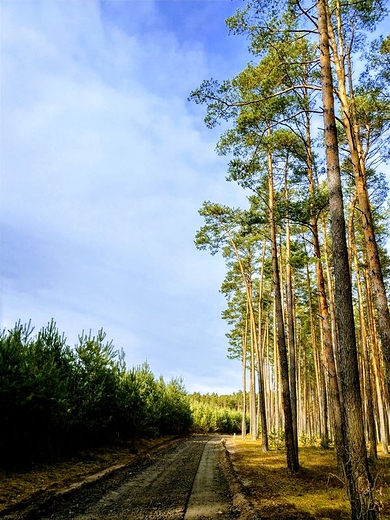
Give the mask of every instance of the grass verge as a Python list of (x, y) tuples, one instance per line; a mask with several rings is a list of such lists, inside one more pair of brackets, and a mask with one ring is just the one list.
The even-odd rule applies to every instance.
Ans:
[[(342, 481), (337, 475), (335, 451), (312, 447), (304, 447), (299, 449), (299, 455), (301, 468), (298, 474), (293, 476), (286, 470), (286, 455), (284, 450), (275, 450), (265, 453), (261, 451), (261, 442), (238, 438), (234, 439), (230, 438), (227, 442), (227, 447), (230, 453), (234, 468), (237, 473), (252, 504), (260, 514), (262, 520), (315, 519), (350, 520), (350, 509), (345, 487)], [(389, 456), (380, 455), (378, 460), (371, 464), (371, 473), (375, 483), (375, 498), (380, 514), (380, 519), (390, 519), (390, 491)]]

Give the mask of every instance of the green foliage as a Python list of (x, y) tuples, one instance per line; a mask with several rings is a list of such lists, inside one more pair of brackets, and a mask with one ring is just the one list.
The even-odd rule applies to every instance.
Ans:
[(97, 336), (87, 335), (83, 332), (79, 337), (79, 343), (75, 350), (76, 357), (74, 365), (75, 377), (71, 407), (73, 419), (73, 425), (79, 433), (79, 437), (89, 442), (97, 442), (110, 436), (111, 427), (114, 423), (116, 407), (115, 398), (119, 381), (117, 376), (118, 368), (116, 359), (118, 352), (114, 350), (112, 342), (104, 343), (105, 337), (103, 330), (99, 330)]
[(81, 448), (96, 446), (111, 442), (123, 441), (136, 436), (152, 434), (185, 434), (191, 428), (192, 418), (189, 402), (182, 382), (175, 380), (166, 385), (162, 378), (156, 380), (147, 363), (127, 371), (123, 358), (123, 352), (116, 351), (111, 341), (106, 342), (106, 335), (102, 329), (95, 335), (82, 333), (74, 350), (67, 346), (65, 336), (60, 334), (53, 320), (34, 337), (31, 325), (16, 324), (13, 330), (0, 332), (0, 414), (2, 418), (2, 427), (0, 431), (0, 466), (5, 467), (12, 465), (24, 466), (34, 462), (52, 459), (62, 454), (72, 453)]
[[(242, 415), (241, 411), (242, 403), (242, 392), (228, 396), (219, 396), (216, 394), (211, 394), (202, 395), (198, 393), (191, 394), (189, 397), (193, 418), (192, 431), (199, 433), (222, 433), (226, 434), (241, 433), (241, 427)], [(249, 418), (247, 418), (247, 427), (249, 427)]]
[(207, 113), (204, 120), (207, 127), (212, 128), (219, 124), (220, 119), (227, 120), (238, 111), (234, 106), (238, 99), (237, 90), (232, 85), (230, 81), (226, 81), (221, 84), (216, 80), (212, 79), (203, 81), (199, 88), (191, 92), (189, 97), (189, 101), (193, 101), (198, 104), (204, 103), (207, 99), (209, 102)]
[(269, 434), (269, 441), (270, 447), (276, 450), (280, 450), (285, 448), (285, 431), (282, 429), (278, 431), (277, 432), (274, 428)]
[(161, 401), (162, 405), (160, 413), (159, 424), (159, 429), (162, 434), (173, 434), (180, 435), (188, 432), (192, 425), (192, 413), (186, 393), (181, 379), (173, 379), (166, 385), (162, 379), (160, 379), (160, 384), (162, 392), (162, 397)]

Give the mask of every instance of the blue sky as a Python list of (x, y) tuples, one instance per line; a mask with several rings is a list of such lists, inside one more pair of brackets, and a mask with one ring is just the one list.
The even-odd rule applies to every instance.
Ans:
[(227, 328), (220, 316), (226, 302), (218, 292), (226, 271), (222, 259), (197, 250), (193, 243), (195, 232), (203, 223), (197, 212), (205, 199), (240, 207), (246, 204), (245, 193), (236, 185), (225, 182), (226, 159), (216, 155), (214, 146), (222, 129), (208, 130), (203, 123), (204, 109), (186, 101), (189, 93), (208, 78), (228, 79), (243, 69), (249, 59), (244, 39), (228, 35), (225, 19), (245, 4), (240, 0), (0, 0), (1, 38), (1, 328), (11, 328), (17, 320), (31, 321), (38, 330), (53, 318), (72, 346), (81, 332), (103, 328), (118, 350), (123, 348), (129, 368), (147, 361), (156, 377), (183, 377), (187, 391), (229, 393), (241, 389), (240, 362), (227, 360)]
[(1, 327), (11, 328), (19, 319), (41, 329), (52, 317), (74, 346), (81, 331), (104, 329), (117, 348), (124, 348), (128, 367), (147, 361), (156, 376), (183, 377), (187, 391), (230, 393), (241, 388), (241, 364), (227, 359), (226, 326), (219, 316), (226, 303), (218, 291), (225, 274), (223, 260), (196, 249), (193, 243), (195, 232), (203, 224), (197, 212), (205, 199), (238, 206), (246, 199), (240, 188), (225, 182), (226, 160), (215, 155), (214, 147), (221, 130), (209, 131), (203, 124), (204, 110), (186, 101), (189, 93), (208, 77), (227, 78), (241, 70), (248, 59), (245, 40), (228, 35), (224, 21), (243, 3), (229, 0), (197, 1), (1, 0), (1, 73), (2, 191)]

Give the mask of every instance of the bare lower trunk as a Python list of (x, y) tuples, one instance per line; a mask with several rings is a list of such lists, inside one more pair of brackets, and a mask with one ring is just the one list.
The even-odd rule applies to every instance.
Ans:
[(289, 378), (289, 373), (286, 342), (284, 324), (279, 271), (276, 235), (276, 229), (273, 211), (274, 207), (273, 190), (273, 181), (272, 158), (269, 153), (269, 204), (271, 237), (272, 261), (274, 287), (275, 307), (277, 330), (277, 342), (279, 357), (281, 378), (282, 382), (282, 396), (285, 427), (285, 437), (287, 456), (287, 463), (288, 469), (295, 474), (299, 469), (298, 453), (294, 438), (293, 415), (291, 401)]
[(360, 325), (360, 340), (361, 364), (362, 394), (364, 397), (365, 423), (367, 428), (367, 438), (369, 446), (369, 450), (370, 458), (377, 459), (377, 440), (374, 414), (373, 395), (371, 383), (371, 371), (369, 361), (369, 356), (368, 341), (366, 325), (366, 321), (363, 303), (363, 291), (360, 276), (359, 261), (356, 247), (354, 223), (356, 201), (357, 199), (355, 192), (351, 204), (349, 220), (349, 233), (348, 231), (351, 270), (355, 269), (356, 284), (358, 296), (359, 317)]
[(264, 339), (262, 336), (262, 307), (263, 291), (264, 269), (266, 246), (266, 240), (264, 243), (262, 258), (262, 264), (260, 276), (259, 291), (258, 314), (258, 329), (257, 352), (258, 378), (259, 395), (258, 398), (258, 407), (261, 429), (262, 447), (262, 451), (266, 452), (269, 448), (268, 439), (268, 424), (266, 410), (265, 388), (264, 379), (264, 356), (263, 354), (264, 350), (263, 345), (265, 345), (266, 338), (264, 333)]
[(362, 417), (362, 410), (352, 297), (352, 291), (349, 267), (339, 160), (337, 132), (334, 109), (333, 87), (329, 49), (327, 1), (317, 0), (318, 21), (324, 125), (325, 148), (329, 196), (335, 289), (336, 318), (339, 338), (338, 345), (338, 355), (344, 411), (343, 445), (338, 447), (343, 463), (348, 489), (348, 493), (351, 506), (352, 520), (376, 518), (367, 458)]
[[(298, 437), (297, 424), (298, 420), (297, 409), (297, 386), (296, 355), (295, 332), (294, 315), (293, 288), (292, 275), (290, 261), (290, 223), (288, 217), (286, 220), (286, 295), (288, 343), (289, 377), (292, 416), (293, 434), (295, 446), (295, 451), (298, 452)], [(288, 193), (287, 168), (285, 181), (286, 191), (286, 200), (288, 204)]]
[(245, 330), (243, 335), (242, 348), (242, 394), (243, 392), (242, 401), (242, 426), (241, 424), (242, 437), (245, 438), (246, 436), (246, 368), (247, 346), (247, 326), (248, 318), (246, 315), (246, 321)]

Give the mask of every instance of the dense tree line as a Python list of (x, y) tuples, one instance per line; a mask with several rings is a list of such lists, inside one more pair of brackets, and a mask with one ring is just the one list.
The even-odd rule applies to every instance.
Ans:
[(378, 440), (386, 454), (389, 448), (390, 368), (389, 254), (386, 248), (389, 225), (388, 188), (383, 167), (389, 157), (390, 100), (389, 89), (390, 54), (389, 35), (368, 39), (369, 34), (388, 13), (386, 4), (379, 0), (367, 2), (330, 0), (269, 2), (261, 0), (249, 0), (227, 22), (230, 32), (247, 36), (252, 60), (235, 78), (223, 81), (205, 80), (189, 99), (207, 105), (206, 126), (213, 127), (223, 121), (226, 129), (217, 145), (217, 152), (229, 158), (227, 180), (238, 183), (249, 194), (247, 208), (234, 208), (207, 200), (199, 211), (205, 222), (196, 235), (196, 247), (224, 255), (227, 274), (221, 289), (228, 302), (222, 317), (229, 323), (229, 355), (242, 360), (243, 396), (242, 404), (243, 418), (250, 414), (250, 433), (255, 440), (261, 434), (262, 449), (267, 451), (270, 432), (276, 432), (285, 442), (288, 469), (294, 474), (299, 470), (299, 439), (317, 439), (323, 447), (334, 445), (340, 470), (348, 491), (353, 519), (375, 519), (377, 514), (367, 457), (376, 458)]
[[(197, 392), (188, 396), (193, 418), (192, 431), (199, 433), (207, 433), (230, 434), (242, 433), (242, 392), (235, 393), (231, 395), (222, 395), (220, 396), (215, 393), (203, 395)], [(249, 417), (245, 417), (244, 435), (249, 425)]]
[(102, 329), (95, 335), (82, 333), (74, 349), (68, 346), (64, 335), (59, 333), (56, 323), (52, 321), (35, 335), (30, 324), (17, 323), (12, 330), (3, 330), (0, 335), (0, 466), (27, 465), (32, 462), (52, 460), (61, 455), (74, 453), (82, 448), (89, 448), (108, 443), (125, 442), (140, 436), (173, 434), (180, 435), (188, 432), (192, 424), (192, 414), (182, 381), (175, 379), (166, 384), (162, 377), (156, 379), (147, 364), (128, 369), (125, 364), (123, 353), (115, 349), (111, 341), (107, 341)]

